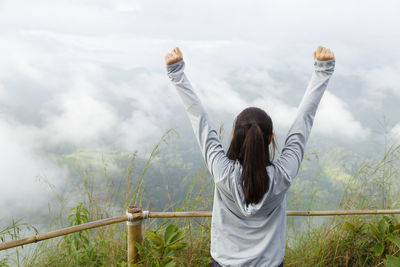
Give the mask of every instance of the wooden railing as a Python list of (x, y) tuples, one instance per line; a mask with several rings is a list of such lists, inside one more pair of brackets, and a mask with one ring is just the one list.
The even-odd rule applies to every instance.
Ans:
[[(90, 229), (123, 222), (127, 222), (127, 229), (128, 233), (127, 238), (127, 257), (129, 266), (133, 266), (133, 264), (139, 260), (138, 253), (135, 242), (142, 243), (142, 232), (141, 227), (143, 219), (154, 218), (172, 218), (195, 217), (212, 217), (212, 211), (175, 212), (156, 212), (142, 211), (138, 206), (130, 206), (127, 210), (125, 215), (91, 222), (58, 230), (21, 239), (5, 242), (0, 244), (0, 251), (53, 238), (66, 235), (77, 232)], [(391, 214), (400, 214), (400, 209), (395, 210), (348, 210), (326, 211), (287, 211), (287, 216), (333, 216), (356, 215), (368, 215)]]

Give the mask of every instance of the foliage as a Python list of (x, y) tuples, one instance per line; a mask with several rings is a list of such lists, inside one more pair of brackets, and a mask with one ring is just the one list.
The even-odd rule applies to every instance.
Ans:
[(389, 243), (392, 243), (400, 247), (400, 238), (396, 236), (400, 231), (400, 225), (397, 220), (396, 216), (390, 216), (384, 215), (376, 227), (373, 223), (369, 223), (369, 227), (373, 233), (374, 244), (373, 242), (375, 253), (378, 257), (379, 256), (383, 255), (386, 247), (388, 247)]
[[(68, 196), (57, 195), (60, 202), (60, 215), (52, 215), (60, 222), (59, 226), (54, 220), (52, 227), (58, 229), (66, 217), (62, 214), (68, 214), (67, 218), (70, 226), (81, 224), (89, 221), (98, 220), (118, 215), (125, 212), (124, 206), (135, 204), (140, 205), (147, 187), (156, 188), (146, 180), (147, 173), (152, 171), (151, 162), (159, 160), (159, 148), (162, 142), (166, 142), (173, 131), (167, 131), (153, 150), (147, 161), (141, 161), (134, 152), (126, 161), (125, 184), (115, 178), (115, 165), (117, 161), (107, 161), (107, 157), (101, 156), (102, 172), (98, 172), (99, 166), (95, 168), (95, 172), (93, 177), (91, 165), (82, 169), (78, 166), (76, 175), (80, 175), (82, 183), (78, 184), (76, 180), (70, 181), (74, 184), (68, 188), (74, 189), (71, 193), (72, 199), (76, 200), (78, 196), (83, 197), (65, 211)], [(126, 241), (127, 235), (124, 223), (109, 226), (71, 234), (62, 239), (51, 239), (45, 242), (38, 243), (30, 257), (25, 260), (24, 266), (127, 266), (126, 257)], [(209, 259), (209, 230), (201, 231), (201, 235), (195, 236), (196, 227), (191, 227), (184, 230), (178, 229), (176, 224), (171, 224), (164, 233), (163, 239), (166, 251), (158, 256), (164, 259), (163, 263), (172, 258), (170, 265), (174, 263), (179, 266), (185, 266), (185, 262), (206, 261), (195, 252), (200, 252)], [(191, 185), (190, 194), (182, 201), (187, 209), (207, 209), (211, 202), (208, 194), (212, 191), (207, 189), (207, 183), (202, 182), (208, 179), (206, 171), (198, 170), (193, 180), (188, 176), (184, 176), (184, 180), (180, 185)], [(144, 233), (150, 233), (145, 229), (159, 229), (153, 232), (158, 234), (162, 229), (157, 220), (153, 220), (149, 223), (143, 223)], [(161, 199), (162, 194), (157, 193), (157, 197), (147, 198), (174, 204), (166, 208), (179, 209), (179, 205), (172, 200), (166, 201)], [(189, 234), (191, 238), (189, 242), (183, 242), (181, 238)], [(192, 254), (184, 254), (183, 245), (192, 251)], [(89, 157), (91, 161), (95, 161), (91, 154), (85, 153), (79, 156)], [(198, 250), (199, 238), (205, 244), (201, 246), (201, 251)], [(69, 164), (73, 164), (74, 157), (68, 157)], [(145, 242), (151, 242), (148, 236), (152, 234), (146, 234)], [(209, 219), (205, 219), (203, 225), (209, 224)], [(162, 195), (166, 196), (170, 193), (164, 191)], [(184, 192), (185, 188), (176, 187)], [(122, 156), (116, 154), (114, 159)], [(191, 198), (197, 200), (191, 202)], [(104, 179), (98, 177), (103, 175)], [(189, 220), (186, 225), (190, 225)]]
[[(96, 242), (89, 240), (89, 232), (86, 230), (84, 230), (65, 236), (65, 242), (68, 249), (68, 253), (76, 259), (74, 260), (78, 263), (92, 262), (96, 263), (101, 264), (101, 259), (105, 256), (100, 253), (96, 253), (96, 247), (100, 245)], [(86, 223), (89, 221), (89, 212), (84, 203), (81, 202), (76, 206), (70, 209), (71, 213), (68, 217), (69, 226), (74, 226)]]
[(163, 234), (158, 234), (157, 231), (148, 230), (145, 235), (145, 239), (142, 245), (136, 244), (138, 248), (142, 261), (142, 264), (150, 265), (153, 267), (171, 267), (176, 266), (176, 262), (173, 257), (176, 253), (186, 248), (188, 244), (182, 241), (186, 238), (186, 236), (183, 231), (179, 229), (177, 225), (173, 224), (169, 224), (165, 230)]
[(390, 255), (387, 255), (387, 257), (385, 261), (384, 262), (386, 267), (399, 267), (400, 265), (400, 259), (399, 257), (395, 257)]
[[(74, 250), (78, 251), (82, 248), (86, 248), (89, 244), (88, 233), (87, 229), (83, 231), (80, 231), (72, 234), (65, 237), (66, 240), (69, 244), (69, 248), (70, 252)], [(68, 218), (69, 226), (74, 226), (86, 223), (88, 222), (88, 211), (86, 207), (85, 208), (84, 203), (80, 202), (76, 207), (71, 208), (71, 213)]]
[(2, 259), (0, 259), (0, 267), (9, 267), (10, 266), (9, 263), (8, 259), (6, 258)]
[[(38, 231), (36, 227), (26, 223), (24, 223), (20, 220), (16, 220), (12, 218), (11, 224), (0, 230), (0, 242), (5, 242), (11, 240), (17, 240), (21, 238), (21, 233), (26, 232), (32, 232), (38, 235)], [(14, 265), (18, 265), (19, 267), (21, 260), (22, 262), (21, 256), (20, 249), (15, 249), (15, 252), (7, 253), (5, 257), (0, 258), (0, 267), (6, 267)], [(9, 259), (14, 257), (14, 260)]]
[[(54, 214), (50, 227), (56, 229), (63, 227), (63, 223), (67, 220), (71, 226), (119, 215), (125, 211), (125, 206), (133, 204), (151, 207), (156, 210), (209, 210), (212, 203), (213, 183), (204, 164), (194, 172), (192, 163), (199, 159), (188, 161), (192, 154), (185, 151), (184, 156), (179, 155), (173, 142), (169, 152), (159, 153), (160, 144), (167, 141), (172, 131), (165, 133), (146, 161), (140, 158), (136, 154), (118, 153), (102, 154), (100, 160), (92, 153), (78, 153), (64, 158), (70, 168), (82, 163), (82, 156), (91, 163), (83, 168), (78, 166), (75, 174), (81, 178), (78, 182), (75, 177), (69, 181), (71, 190), (69, 194), (57, 195), (60, 205), (59, 214)], [(324, 155), (312, 154), (304, 163), (301, 171), (288, 197), (289, 208), (300, 209), (371, 209), (390, 208), (398, 205), (396, 194), (398, 190), (394, 177), (399, 177), (398, 149), (389, 149), (382, 160), (376, 162), (368, 161), (364, 162), (352, 153), (335, 149)], [(398, 220), (396, 216), (385, 216), (381, 219), (376, 216), (344, 216), (325, 219), (317, 218), (288, 219), (290, 228), (285, 257), (285, 266), (388, 266), (397, 266), (400, 248), (399, 243)], [(8, 258), (0, 259), (0, 266), (14, 265), (24, 266), (126, 266), (126, 229), (123, 223), (73, 234), (61, 239), (54, 239), (38, 243), (31, 254), (25, 260), (18, 255), (15, 264)], [(143, 224), (145, 238), (142, 245), (138, 245), (142, 258), (141, 266), (209, 266), (212, 260), (210, 254), (210, 218), (200, 219), (180, 219), (166, 223), (154, 219)], [(20, 233), (15, 226), (8, 229), (18, 239)], [(0, 232), (0, 238), (5, 235)]]
[[(389, 232), (389, 224), (387, 224), (387, 230), (383, 229), (388, 219), (397, 218), (394, 216), (385, 216), (380, 221), (374, 222), (375, 217), (370, 218), (360, 216), (346, 217), (331, 221), (320, 227), (314, 228), (310, 231), (299, 235), (297, 240), (287, 248), (285, 258), (285, 265), (292, 266), (375, 266), (381, 264), (384, 260), (386, 265), (394, 259), (399, 255), (399, 249), (394, 246), (391, 240), (399, 240), (399, 233), (396, 231)], [(386, 260), (383, 256), (386, 255)]]
[[(398, 246), (398, 239), (400, 241), (398, 217), (394, 216), (384, 216), (380, 219), (376, 216), (339, 216), (328, 219), (317, 225), (307, 224), (301, 232), (302, 227), (293, 223), (292, 229), (293, 233), (288, 242), (285, 258), (285, 265), (290, 266), (378, 266), (384, 264), (389, 267), (397, 262), (400, 250)], [(397, 206), (396, 200), (398, 181), (390, 179), (394, 177), (398, 179), (399, 171), (399, 147), (395, 147), (388, 150), (383, 159), (375, 163), (363, 164), (346, 184), (338, 205), (337, 209), (377, 209), (381, 208), (390, 209), (392, 205)]]

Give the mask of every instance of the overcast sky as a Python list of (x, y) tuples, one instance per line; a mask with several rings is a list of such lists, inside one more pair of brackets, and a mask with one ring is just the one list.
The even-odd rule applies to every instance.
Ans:
[[(46, 177), (56, 185), (61, 184), (66, 171), (58, 166), (55, 159), (56, 153), (80, 150), (113, 151), (133, 151), (138, 149), (143, 155), (157, 141), (165, 130), (174, 127), (185, 129), (188, 125), (180, 100), (167, 78), (163, 58), (165, 53), (176, 46), (181, 47), (187, 66), (186, 71), (195, 88), (217, 124), (224, 122), (230, 127), (233, 117), (244, 108), (251, 105), (262, 107), (272, 116), (278, 135), (283, 136), (291, 121), (313, 70), (312, 54), (317, 45), (329, 46), (337, 56), (336, 70), (317, 115), (313, 134), (354, 144), (365, 142), (383, 131), (381, 124), (385, 124), (387, 133), (396, 143), (400, 138), (400, 121), (398, 104), (400, 100), (400, 22), (398, 1), (288, 1), (284, 0), (224, 1), (150, 1), (56, 0), (38, 1), (0, 0), (0, 146), (2, 150), (0, 157), (0, 210), (10, 203), (21, 203), (21, 207), (34, 208), (40, 205), (39, 200), (26, 203), (26, 199), (35, 199), (36, 194), (47, 195), (47, 187), (40, 177)], [(1, 212), (0, 220), (11, 216)]]

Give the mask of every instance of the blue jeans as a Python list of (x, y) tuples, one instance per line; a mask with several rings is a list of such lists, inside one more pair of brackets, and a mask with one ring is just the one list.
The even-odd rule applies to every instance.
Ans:
[[(210, 267), (222, 267), (219, 263), (214, 260), (213, 261), (212, 266)], [(279, 267), (283, 267), (283, 262), (278, 266)]]

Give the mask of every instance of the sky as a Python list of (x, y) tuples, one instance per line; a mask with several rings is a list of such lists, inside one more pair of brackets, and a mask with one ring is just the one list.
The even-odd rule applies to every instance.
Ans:
[[(182, 49), (186, 65), (186, 72), (205, 106), (217, 124), (224, 123), (229, 128), (235, 116), (246, 106), (257, 106), (266, 110), (272, 117), (277, 135), (284, 136), (296, 113), (296, 109), (313, 71), (313, 51), (319, 45), (330, 47), (336, 54), (336, 69), (317, 113), (313, 135), (346, 145), (367, 145), (385, 135), (394, 143), (400, 143), (400, 122), (398, 106), (400, 99), (400, 37), (398, 12), (400, 5), (399, 1), (309, 1), (269, 0), (240, 1), (232, 0), (210, 1), (168, 1), (38, 0), (0, 0), (0, 146), (3, 151), (0, 155), (0, 221), (25, 210), (34, 210), (46, 204), (51, 193), (48, 183), (61, 188), (68, 171), (57, 163), (57, 155), (79, 151), (138, 151), (145, 156), (168, 128), (176, 128), (187, 132), (189, 124), (180, 101), (166, 74), (164, 55), (177, 45)], [(12, 204), (14, 210), (6, 209)]]

